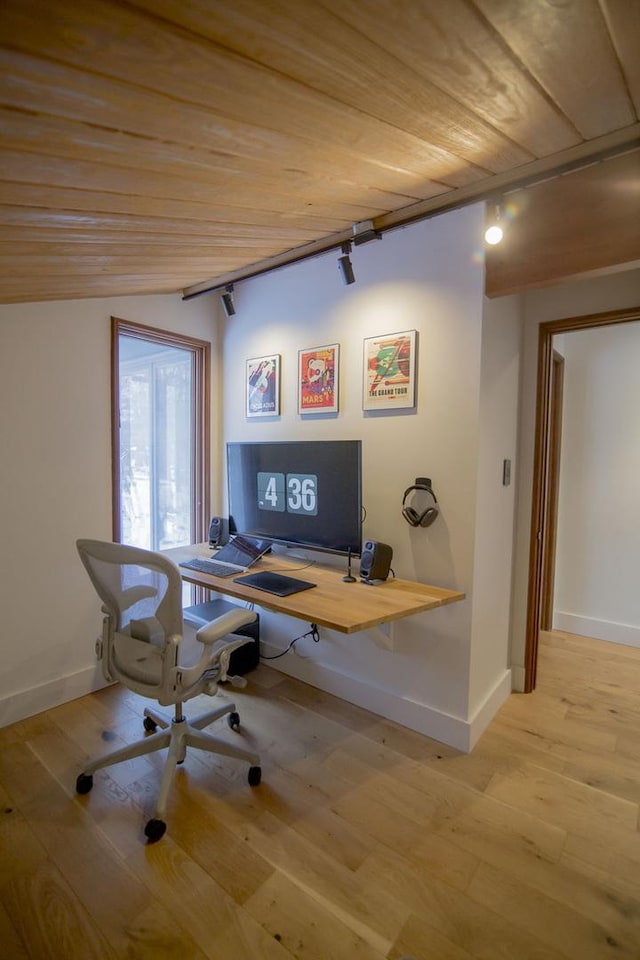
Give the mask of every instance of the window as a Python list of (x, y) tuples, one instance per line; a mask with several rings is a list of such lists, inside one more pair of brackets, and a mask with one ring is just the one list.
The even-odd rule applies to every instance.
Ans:
[(205, 540), (209, 498), (209, 375), (210, 345), (206, 342), (112, 318), (112, 432), (114, 508), (113, 531), (114, 540), (149, 549), (158, 550)]

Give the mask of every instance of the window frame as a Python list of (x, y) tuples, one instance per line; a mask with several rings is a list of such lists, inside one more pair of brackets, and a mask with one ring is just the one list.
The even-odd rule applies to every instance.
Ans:
[(161, 329), (128, 321), (111, 316), (111, 445), (112, 467), (112, 534), (114, 542), (121, 542), (120, 431), (120, 362), (119, 337), (123, 335), (166, 346), (176, 347), (190, 351), (193, 357), (192, 399), (194, 414), (192, 429), (191, 493), (195, 507), (191, 520), (191, 537), (193, 543), (202, 542), (207, 538), (211, 485), (210, 405), (211, 401), (211, 344), (207, 341)]

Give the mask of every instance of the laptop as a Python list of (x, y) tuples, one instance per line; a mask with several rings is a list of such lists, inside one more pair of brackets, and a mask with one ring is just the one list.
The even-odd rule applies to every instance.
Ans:
[(219, 577), (226, 577), (235, 576), (248, 570), (262, 556), (271, 548), (272, 541), (264, 539), (250, 539), (239, 534), (235, 534), (212, 558), (197, 557), (180, 563), (182, 567), (206, 573)]

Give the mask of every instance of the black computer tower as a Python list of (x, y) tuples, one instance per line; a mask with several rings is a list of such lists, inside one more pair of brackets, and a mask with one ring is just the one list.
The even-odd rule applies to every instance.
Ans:
[[(241, 636), (250, 637), (253, 642), (245, 645), (232, 652), (230, 658), (229, 675), (244, 675), (258, 666), (260, 653), (259, 646), (259, 615), (257, 614), (258, 619), (252, 623), (239, 628), (236, 633)], [(195, 625), (201, 626), (227, 612), (239, 609), (237, 605), (222, 599), (215, 599), (191, 606), (184, 609), (183, 614), (184, 619)]]

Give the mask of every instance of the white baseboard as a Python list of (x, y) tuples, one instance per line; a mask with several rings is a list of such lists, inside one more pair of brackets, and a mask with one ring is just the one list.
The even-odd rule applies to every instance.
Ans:
[(525, 688), (526, 671), (524, 667), (522, 666), (512, 664), (510, 668), (511, 672), (512, 692), (524, 692)]
[(474, 713), (469, 724), (469, 741), (468, 752), (473, 748), (500, 708), (510, 695), (513, 688), (511, 669), (506, 669), (494, 686)]
[(636, 626), (580, 616), (560, 611), (554, 611), (553, 618), (553, 629), (612, 642), (636, 647), (640, 647), (640, 627)]
[[(314, 661), (291, 655), (277, 661), (277, 669), (284, 673), (399, 724), (464, 752), (469, 752), (511, 691), (510, 671), (506, 672), (470, 722), (405, 697), (352, 676), (346, 675)], [(270, 643), (262, 641), (261, 646), (265, 654), (273, 656), (281, 651)]]
[(52, 680), (32, 688), (0, 698), (0, 727), (6, 726), (37, 714), (106, 686), (107, 682), (104, 678), (100, 665), (97, 664), (74, 674)]
[[(316, 662), (291, 655), (278, 661), (278, 670), (413, 730), (466, 753), (471, 750), (511, 691), (511, 672), (507, 669), (470, 720), (456, 717), (357, 678), (339, 673)], [(56, 679), (24, 691), (0, 699), (0, 727), (6, 726), (107, 686), (100, 665), (96, 665), (72, 675)], [(263, 650), (270, 655), (280, 652), (278, 648), (263, 642)]]

